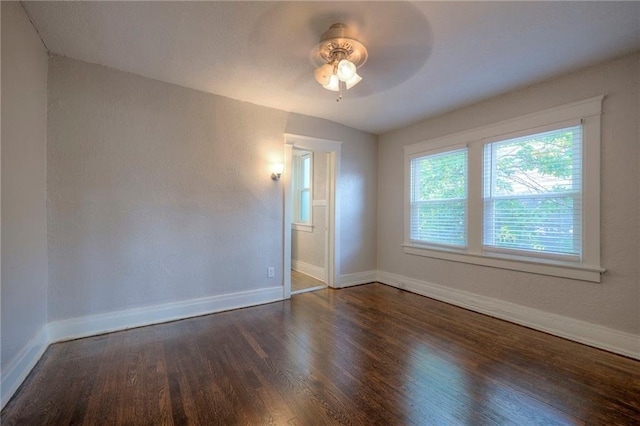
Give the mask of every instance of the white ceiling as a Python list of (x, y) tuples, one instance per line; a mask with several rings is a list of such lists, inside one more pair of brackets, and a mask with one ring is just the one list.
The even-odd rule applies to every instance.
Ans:
[[(640, 50), (640, 2), (234, 2), (23, 2), (25, 8), (49, 50), (54, 53), (107, 66), (164, 81), (257, 104), (324, 118), (373, 133), (382, 133), (434, 115), (598, 62)], [(334, 92), (327, 91), (315, 82), (310, 54), (320, 35), (335, 22), (346, 23), (355, 30), (369, 51), (369, 60), (359, 71), (365, 81), (347, 92), (343, 100), (336, 104)]]

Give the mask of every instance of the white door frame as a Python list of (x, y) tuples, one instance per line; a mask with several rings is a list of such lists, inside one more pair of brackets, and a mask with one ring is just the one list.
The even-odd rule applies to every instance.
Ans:
[(292, 151), (294, 147), (311, 151), (328, 153), (328, 168), (327, 207), (328, 225), (327, 240), (328, 254), (325, 259), (326, 269), (326, 283), (330, 288), (339, 286), (340, 260), (340, 224), (338, 184), (340, 174), (341, 152), (342, 142), (286, 133), (284, 137), (284, 156), (285, 164), (283, 176), (284, 194), (284, 227), (283, 298), (288, 300), (291, 296), (291, 242), (292, 196), (291, 178), (292, 162)]

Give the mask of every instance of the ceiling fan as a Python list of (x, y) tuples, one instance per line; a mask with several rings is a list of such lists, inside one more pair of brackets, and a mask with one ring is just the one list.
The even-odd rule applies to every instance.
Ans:
[(368, 52), (366, 48), (349, 29), (347, 25), (340, 22), (332, 25), (321, 37), (319, 42), (312, 53), (314, 60), (318, 66), (313, 73), (316, 81), (328, 90), (339, 92), (337, 102), (341, 99), (344, 91), (350, 89), (364, 79), (357, 73), (357, 69), (365, 63), (368, 57)]
[[(404, 82), (420, 71), (430, 54), (432, 41), (431, 28), (426, 17), (413, 2), (398, 1), (362, 2), (327, 1), (293, 2), (269, 2), (271, 7), (266, 10), (255, 24), (250, 34), (249, 53), (255, 66), (265, 70), (263, 84), (276, 92), (275, 96), (285, 93), (298, 97), (300, 102), (306, 102), (310, 99), (332, 99), (328, 95), (337, 95), (340, 105), (351, 104), (351, 100), (380, 94)], [(349, 74), (354, 68), (344, 62), (346, 74), (340, 73), (344, 80), (341, 93), (337, 65), (344, 59), (356, 66), (355, 73), (349, 78)]]

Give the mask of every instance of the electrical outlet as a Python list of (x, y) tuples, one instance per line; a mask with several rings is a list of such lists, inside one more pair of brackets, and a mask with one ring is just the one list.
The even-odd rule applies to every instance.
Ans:
[(273, 278), (275, 275), (275, 271), (274, 267), (268, 267), (268, 273), (267, 271), (268, 278)]

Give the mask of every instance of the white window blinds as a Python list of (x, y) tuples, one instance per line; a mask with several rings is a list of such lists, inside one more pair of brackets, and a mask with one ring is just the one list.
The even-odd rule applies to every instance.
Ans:
[(313, 153), (308, 151), (302, 151), (294, 150), (292, 159), (293, 175), (292, 185), (294, 202), (293, 205), (293, 222), (299, 224), (312, 224), (312, 185)]
[(299, 210), (300, 214), (299, 223), (310, 223), (311, 201), (311, 154), (309, 153), (301, 156), (301, 163), (300, 172), (301, 176), (300, 183), (300, 203)]
[(410, 239), (415, 242), (438, 245), (462, 247), (466, 246), (467, 238), (466, 232), (467, 192), (467, 147), (461, 149), (417, 157), (411, 159), (410, 179), (411, 183), (410, 192), (411, 215), (410, 222)]
[(582, 125), (560, 129), (484, 144), (484, 213), (483, 250), (511, 253), (524, 252), (529, 256), (556, 258), (579, 261), (582, 247)]

